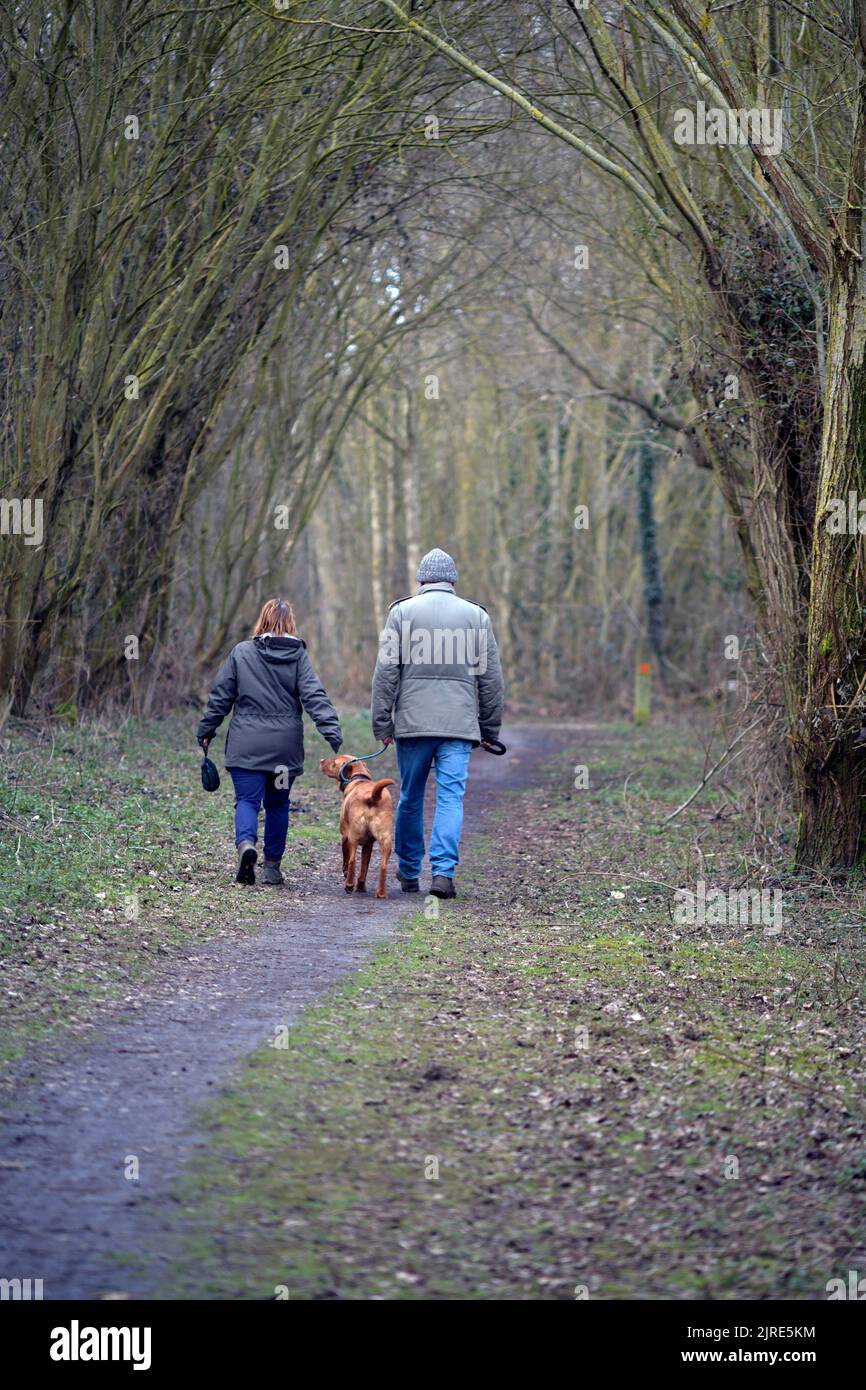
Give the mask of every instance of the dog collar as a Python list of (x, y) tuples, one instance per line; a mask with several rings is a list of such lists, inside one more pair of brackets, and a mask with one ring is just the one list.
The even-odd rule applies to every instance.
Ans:
[(372, 780), (369, 774), (354, 774), (348, 777), (346, 774), (347, 769), (355, 765), (359, 760), (353, 760), (344, 764), (339, 773), (339, 784), (341, 791), (345, 791), (346, 786), (351, 782), (357, 780)]

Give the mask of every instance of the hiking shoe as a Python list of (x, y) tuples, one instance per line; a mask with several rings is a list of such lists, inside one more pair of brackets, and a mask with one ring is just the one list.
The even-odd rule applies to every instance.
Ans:
[(437, 874), (432, 877), (430, 889), (430, 894), (439, 898), (447, 899), (456, 897), (456, 890), (454, 886), (453, 878), (446, 876)]
[(264, 864), (263, 883), (281, 887), (285, 883), (285, 879), (280, 869), (280, 860), (271, 860), (265, 859)]
[(420, 891), (419, 880), (417, 877), (413, 878), (405, 877), (398, 870), (397, 877), (400, 882), (403, 893), (416, 893)]
[(245, 884), (255, 884), (255, 879), (254, 867), (257, 861), (257, 852), (254, 844), (249, 841), (243, 841), (237, 846), (238, 856), (238, 864), (236, 876), (236, 881)]

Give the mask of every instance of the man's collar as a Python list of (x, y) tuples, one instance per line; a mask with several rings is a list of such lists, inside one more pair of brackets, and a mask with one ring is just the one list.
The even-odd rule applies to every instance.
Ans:
[(436, 581), (421, 585), (418, 590), (418, 594), (424, 593), (430, 591), (437, 591), (454, 592), (454, 583), (449, 581)]

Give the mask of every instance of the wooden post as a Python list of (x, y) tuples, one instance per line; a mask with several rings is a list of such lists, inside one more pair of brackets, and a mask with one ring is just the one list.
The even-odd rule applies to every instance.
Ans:
[(651, 697), (651, 665), (647, 662), (639, 662), (637, 667), (635, 683), (634, 720), (635, 725), (642, 725), (648, 723), (650, 719)]

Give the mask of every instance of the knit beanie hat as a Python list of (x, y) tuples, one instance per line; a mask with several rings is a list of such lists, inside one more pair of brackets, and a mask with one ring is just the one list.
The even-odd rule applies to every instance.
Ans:
[(417, 573), (417, 579), (420, 584), (446, 581), (456, 583), (458, 576), (457, 568), (451, 556), (439, 548), (434, 548), (424, 555), (419, 565)]

